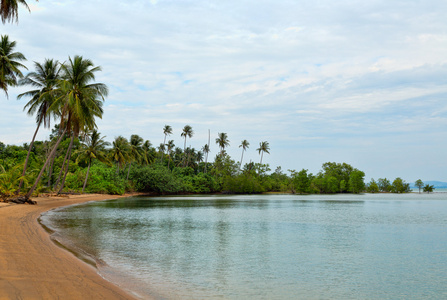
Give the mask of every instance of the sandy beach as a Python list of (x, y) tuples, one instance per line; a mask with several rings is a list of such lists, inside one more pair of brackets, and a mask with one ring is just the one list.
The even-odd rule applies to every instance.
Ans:
[(68, 197), (41, 197), (32, 199), (37, 201), (38, 205), (21, 205), (0, 203), (0, 299), (135, 299), (134, 297), (101, 277), (95, 268), (77, 259), (74, 255), (58, 246), (52, 242), (49, 235), (38, 222), (38, 218), (42, 212), (58, 207), (91, 201), (119, 198), (121, 196), (101, 195), (73, 195)]

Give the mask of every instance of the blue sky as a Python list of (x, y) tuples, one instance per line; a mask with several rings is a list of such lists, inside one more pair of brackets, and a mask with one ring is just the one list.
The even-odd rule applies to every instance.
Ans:
[[(181, 130), (186, 123), (192, 126), (195, 134), (188, 144), (199, 150), (207, 141), (208, 128), (211, 132), (213, 157), (219, 148), (213, 143), (219, 132), (227, 132), (230, 142), (228, 153), (236, 160), (240, 159), (240, 142), (245, 138), (251, 143), (243, 161), (259, 161), (258, 149), (260, 141), (269, 141), (271, 152), (262, 159), (274, 170), (279, 165), (283, 170), (304, 168), (316, 174), (326, 161), (345, 162), (366, 172), (366, 179), (384, 177), (393, 179), (398, 176), (410, 183), (417, 179), (447, 181), (447, 34), (447, 1), (388, 1), (382, 0), (350, 1), (294, 1), (288, 0), (232, 1), (179, 0), (125, 1), (44, 1), (34, 2), (30, 0), (31, 14), (22, 8), (19, 13), (19, 24), (1, 25), (1, 32), (17, 42), (17, 49), (27, 57), (26, 65), (32, 71), (34, 61), (42, 62), (46, 57), (65, 61), (70, 56), (81, 55), (104, 69), (96, 78), (110, 87), (110, 93), (105, 102), (103, 119), (98, 121), (99, 131), (111, 141), (120, 134), (128, 138), (136, 133), (158, 146), (163, 140), (162, 128), (166, 124), (171, 125), (175, 132), (170, 138), (182, 148)], [(20, 144), (30, 141), (35, 127), (34, 118), (26, 116), (22, 109), (27, 100), (16, 101), (16, 96), (28, 88), (11, 88), (9, 101), (0, 95), (0, 141), (9, 144)], [(45, 139), (50, 131), (42, 130), (38, 138)]]

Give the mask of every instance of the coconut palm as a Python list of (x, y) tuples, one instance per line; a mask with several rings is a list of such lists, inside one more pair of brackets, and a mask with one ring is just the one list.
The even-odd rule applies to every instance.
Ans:
[(167, 146), (168, 158), (169, 156), (168, 165), (168, 170), (169, 168), (171, 157), (171, 153), (172, 151), (175, 147), (174, 141), (173, 140), (169, 140)]
[(223, 154), (226, 147), (228, 147), (230, 144), (230, 140), (229, 142), (228, 137), (226, 133), (218, 133), (218, 138), (216, 138), (216, 144), (218, 144), (221, 150), (221, 154)]
[(129, 146), (130, 146), (129, 153), (129, 166), (127, 176), (127, 180), (128, 180), (130, 172), (131, 165), (133, 161), (141, 161), (143, 151), (142, 147), (143, 143), (143, 139), (139, 136), (134, 134), (135, 135), (131, 135)]
[[(2, 35), (0, 43), (0, 87), (5, 93), (8, 98), (8, 86), (16, 86), (18, 82), (18, 78), (23, 78), (23, 75), (19, 68), (27, 69), (28, 68), (19, 62), (27, 60), (22, 53), (13, 51), (16, 46), (16, 41), (9, 41), (8, 35)], [(2, 0), (2, 8), (4, 1)]]
[[(88, 59), (83, 59), (82, 56), (76, 56), (72, 59), (70, 56), (68, 63), (62, 65), (62, 80), (59, 85), (58, 92), (60, 94), (51, 106), (50, 110), (60, 111), (61, 115), (61, 124), (63, 131), (52, 152), (55, 152), (62, 138), (67, 131), (71, 136), (71, 141), (68, 151), (70, 154), (74, 138), (79, 136), (80, 132), (96, 128), (96, 117), (101, 118), (103, 113), (102, 105), (105, 97), (108, 93), (108, 89), (106, 85), (102, 83), (92, 83), (95, 79), (95, 73), (102, 70), (99, 66), (95, 67), (92, 61)], [(36, 187), (48, 163), (49, 159), (47, 159), (34, 185), (28, 193), (27, 197), (28, 199)], [(68, 163), (62, 182), (59, 193), (62, 191), (68, 170)]]
[(248, 149), (250, 144), (249, 143), (246, 139), (244, 139), (239, 146), (240, 149), (242, 146), (242, 154), (239, 168), (241, 168), (244, 152)]
[(155, 157), (155, 151), (153, 147), (152, 149), (152, 145), (150, 141), (148, 140), (146, 140), (142, 146), (143, 156), (143, 161), (144, 161), (146, 165), (151, 163), (154, 161)]
[(0, 7), (0, 17), (4, 25), (5, 24), (7, 20), (8, 21), (12, 23), (14, 21), (18, 22), (18, 5), (19, 3), (23, 5), (30, 11), (30, 9), (26, 1), (22, 0), (1, 0)]
[(262, 164), (263, 153), (265, 152), (266, 153), (270, 154), (269, 152), (270, 148), (269, 147), (269, 143), (266, 141), (262, 141), (264, 142), (260, 142), (260, 146), (257, 150), (259, 154), (261, 154), (260, 164)]
[[(183, 151), (186, 156), (186, 143), (187, 137), (192, 138), (192, 137), (194, 133), (192, 127), (189, 125), (185, 125), (181, 134), (181, 136), (185, 138), (184, 147)], [(184, 157), (184, 162), (186, 165), (186, 157)]]
[(78, 156), (76, 161), (78, 162), (82, 160), (87, 161), (88, 165), (86, 176), (83, 186), (82, 192), (84, 192), (88, 179), (90, 167), (93, 160), (97, 159), (102, 162), (106, 162), (107, 158), (105, 150), (106, 146), (110, 145), (110, 143), (103, 140), (106, 137), (100, 137), (100, 133), (95, 130), (93, 130), (87, 142), (81, 144), (81, 149), (75, 152)]
[[(166, 145), (166, 138), (167, 136), (172, 134), (172, 127), (169, 125), (165, 125), (163, 129), (164, 136), (164, 140), (163, 144)], [(162, 155), (161, 160), (161, 164), (163, 161), (163, 156), (165, 155)]]
[(210, 149), (209, 144), (205, 144), (202, 148), (204, 154), (205, 152), (205, 168), (204, 172), (206, 173), (207, 167), (207, 163), (208, 155), (210, 151)]
[(121, 136), (119, 136), (115, 138), (115, 139), (112, 143), (112, 148), (111, 152), (112, 158), (117, 164), (117, 169), (116, 173), (118, 174), (120, 169), (128, 160), (129, 148), (130, 148), (129, 143), (127, 139)]
[[(60, 63), (56, 60), (46, 59), (43, 65), (35, 61), (35, 67), (36, 71), (28, 73), (25, 78), (21, 79), (18, 83), (20, 85), (29, 85), (37, 89), (35, 89), (18, 95), (18, 99), (25, 97), (31, 97), (31, 100), (25, 105), (24, 109), (28, 109), (28, 115), (32, 115), (36, 113), (36, 119), (37, 127), (30, 143), (23, 170), (22, 176), (25, 176), (30, 154), (37, 134), (42, 123), (43, 123), (44, 127), (49, 128), (50, 124), (51, 115), (55, 117), (58, 113), (55, 111), (51, 114), (50, 108), (56, 97), (57, 85), (60, 79)], [(20, 192), (23, 182), (22, 180), (19, 185), (18, 193)]]

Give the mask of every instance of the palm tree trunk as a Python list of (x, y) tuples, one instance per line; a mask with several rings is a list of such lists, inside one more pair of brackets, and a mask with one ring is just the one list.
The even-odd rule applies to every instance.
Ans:
[(65, 170), (66, 164), (67, 159), (69, 154), (69, 149), (67, 149), (66, 154), (63, 161), (63, 165), (61, 167), (58, 178), (55, 184), (55, 188), (57, 188), (59, 185), (60, 181), (62, 177), (63, 170)]
[(261, 152), (261, 157), (260, 164), (262, 165), (263, 152)]
[(89, 161), (86, 177), (83, 185), (82, 193), (84, 193), (84, 192), (87, 182), (89, 174), (89, 170), (91, 165), (91, 158)]
[(69, 146), (68, 151), (68, 157), (66, 167), (63, 178), (61, 184), (61, 186), (57, 194), (60, 194), (62, 191), (64, 187), (65, 181), (69, 168), (69, 164), (71, 156), (72, 147), (74, 139), (74, 135), (72, 132), (72, 135)]
[(66, 127), (56, 143), (51, 152), (49, 157), (46, 160), (34, 184), (30, 190), (28, 192), (25, 197), (27, 198), (25, 199), (29, 199), (32, 194), (36, 188), (40, 180), (47, 165), (49, 161), (51, 156), (53, 156), (64, 135), (66, 131)]
[(242, 162), (244, 153), (244, 150), (242, 150), (242, 154), (241, 158), (240, 165), (239, 169), (241, 169)]
[[(29, 159), (30, 153), (32, 149), (35, 138), (37, 134), (42, 121), (43, 117), (41, 117), (38, 123), (36, 130), (34, 134), (28, 150), (27, 156), (25, 161), (24, 168), (22, 173), (22, 177), (24, 177), (26, 172), (27, 166)], [(19, 195), (22, 186), (23, 184), (23, 179), (21, 179), (19, 185), (19, 187), (17, 192)]]
[(47, 186), (50, 187), (51, 185), (51, 180), (54, 166), (54, 162), (56, 154), (56, 152), (52, 155), (49, 169), (49, 173), (48, 177), (49, 177)]

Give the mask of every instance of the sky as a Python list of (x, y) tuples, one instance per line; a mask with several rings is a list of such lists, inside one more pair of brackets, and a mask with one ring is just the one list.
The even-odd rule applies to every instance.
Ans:
[[(182, 128), (187, 124), (193, 127), (194, 135), (186, 144), (199, 150), (207, 143), (209, 129), (211, 133), (211, 157), (220, 151), (214, 141), (220, 132), (226, 132), (231, 143), (227, 151), (235, 161), (239, 161), (241, 156), (240, 142), (246, 138), (251, 144), (244, 156), (244, 162), (259, 162), (260, 156), (256, 150), (262, 141), (269, 141), (270, 154), (265, 154), (263, 160), (273, 171), (280, 165), (283, 171), (307, 169), (315, 175), (325, 162), (347, 163), (365, 172), (365, 180), (400, 177), (411, 183), (417, 179), (447, 181), (447, 0), (367, 0), (363, 1), (341, 0), (260, 0), (256, 1), (178, 0), (93, 0), (28, 1), (32, 13), (20, 8), (19, 23), (0, 24), (0, 33), (17, 42), (16, 50), (24, 54), (28, 60), (25, 64), (31, 72), (35, 62), (43, 62), (46, 57), (64, 62), (77, 54), (89, 59), (103, 70), (97, 73), (96, 80), (109, 86), (109, 94), (105, 101), (103, 118), (97, 122), (99, 132), (109, 141), (121, 135), (127, 138), (136, 133), (156, 146), (163, 142), (163, 126), (171, 125), (174, 133), (168, 137), (183, 149)], [(9, 99), (0, 92), (0, 141), (6, 144), (29, 144), (35, 129), (35, 118), (22, 111), (28, 99), (17, 100), (17, 95), (32, 88), (28, 87), (10, 88)], [(41, 140), (48, 138), (49, 129), (42, 129), (37, 138)]]

